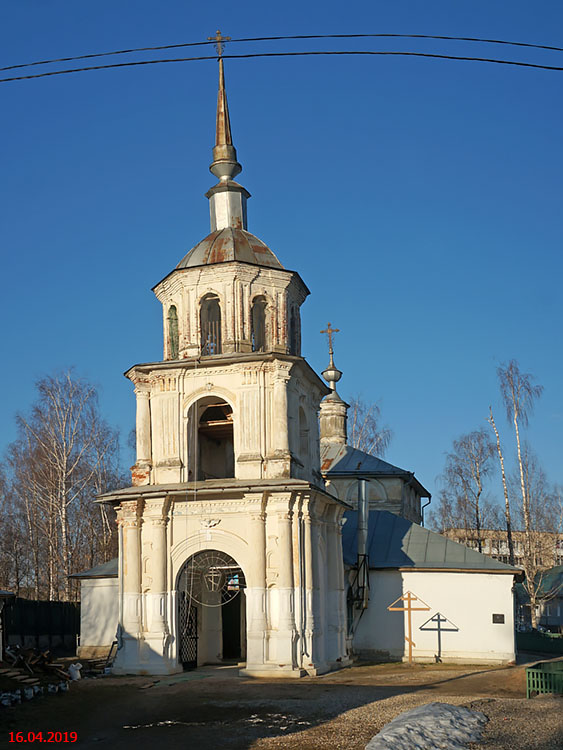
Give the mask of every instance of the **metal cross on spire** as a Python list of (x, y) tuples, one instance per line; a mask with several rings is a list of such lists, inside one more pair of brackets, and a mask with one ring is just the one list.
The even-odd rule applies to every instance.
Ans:
[(215, 37), (208, 37), (208, 41), (216, 41), (215, 47), (219, 58), (221, 58), (223, 53), (223, 49), (224, 43), (231, 40), (231, 37), (227, 36), (223, 37), (220, 30), (217, 30)]
[(341, 331), (337, 329), (331, 327), (330, 321), (327, 325), (327, 329), (319, 331), (323, 334), (327, 334), (329, 345), (329, 354), (333, 355), (333, 335)]
[(323, 334), (327, 334), (329, 346), (329, 353), (331, 366), (333, 366), (333, 335), (341, 331), (331, 327), (330, 321), (327, 325), (327, 329), (319, 331)]

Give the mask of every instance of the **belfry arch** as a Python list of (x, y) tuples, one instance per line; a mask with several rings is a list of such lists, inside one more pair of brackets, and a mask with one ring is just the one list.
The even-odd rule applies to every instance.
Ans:
[(189, 480), (200, 481), (210, 479), (235, 478), (234, 431), (233, 409), (231, 405), (219, 396), (211, 395), (203, 397), (190, 406), (187, 419), (188, 473)]
[(246, 599), (245, 595), (246, 581), (244, 573), (238, 562), (228, 554), (216, 549), (204, 549), (191, 555), (182, 566), (177, 577), (177, 626), (178, 642), (177, 659), (183, 669), (190, 669), (205, 664), (210, 664), (246, 658)]

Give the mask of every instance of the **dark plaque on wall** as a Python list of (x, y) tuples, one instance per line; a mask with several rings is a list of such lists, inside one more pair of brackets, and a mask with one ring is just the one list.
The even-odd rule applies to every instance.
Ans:
[(504, 614), (493, 614), (492, 616), (492, 620), (493, 624), (504, 624), (505, 622), (505, 618)]

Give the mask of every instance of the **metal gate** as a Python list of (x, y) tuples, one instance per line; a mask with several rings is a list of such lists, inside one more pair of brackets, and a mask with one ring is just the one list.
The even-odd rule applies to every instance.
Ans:
[(189, 669), (197, 667), (197, 643), (198, 639), (197, 630), (197, 608), (186, 591), (180, 591), (179, 610), (179, 624), (180, 636), (179, 651), (180, 661), (184, 669)]

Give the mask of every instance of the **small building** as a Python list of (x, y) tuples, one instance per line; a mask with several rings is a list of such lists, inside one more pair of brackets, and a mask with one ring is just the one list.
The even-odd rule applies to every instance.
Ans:
[(79, 658), (99, 658), (107, 655), (116, 636), (119, 616), (118, 575), (118, 559), (114, 558), (89, 570), (69, 576), (80, 581), (81, 592), (80, 639), (77, 654)]
[[(414, 596), (412, 618), (413, 661), (436, 661), (481, 664), (499, 664), (515, 661), (513, 586), (516, 569), (486, 556), (387, 511), (371, 511), (369, 517), (366, 551), (369, 565), (369, 600), (366, 610), (354, 608), (353, 596), (349, 598), (349, 619), (353, 632), (353, 651), (361, 656), (394, 660), (407, 658), (408, 615), (387, 609), (398, 602), (399, 609), (406, 605), (400, 598), (409, 592)], [(357, 559), (358, 515), (357, 511), (348, 511), (343, 529), (343, 551), (350, 589), (353, 593)], [(438, 624), (440, 628), (440, 643), (438, 639)]]

